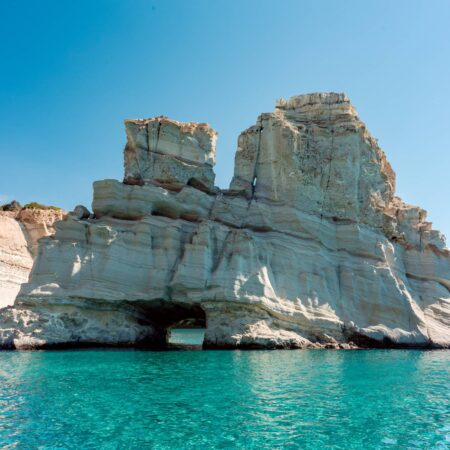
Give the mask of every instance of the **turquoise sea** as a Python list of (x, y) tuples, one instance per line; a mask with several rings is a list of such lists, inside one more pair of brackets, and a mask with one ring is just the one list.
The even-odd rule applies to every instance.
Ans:
[(346, 449), (450, 449), (450, 351), (411, 351), (395, 350), (345, 351), (320, 350), (267, 351), (176, 351), (97, 350), (74, 350), (70, 351), (0, 352), (0, 448), (11, 449), (253, 449), (321, 449), (325, 448)]

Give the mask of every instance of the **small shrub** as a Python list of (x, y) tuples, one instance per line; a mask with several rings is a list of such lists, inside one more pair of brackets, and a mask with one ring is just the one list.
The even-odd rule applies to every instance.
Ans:
[(49, 205), (44, 205), (36, 202), (32, 202), (25, 205), (24, 205), (23, 209), (34, 209), (53, 210), (58, 211), (62, 209), (60, 208), (55, 206)]

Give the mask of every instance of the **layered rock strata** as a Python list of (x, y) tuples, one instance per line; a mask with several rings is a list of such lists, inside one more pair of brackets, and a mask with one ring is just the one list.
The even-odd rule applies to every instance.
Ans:
[(13, 304), (21, 285), (27, 281), (33, 264), (33, 259), (37, 254), (38, 240), (44, 236), (48, 236), (54, 233), (53, 223), (57, 220), (62, 219), (63, 214), (63, 210), (23, 209), (19, 207), (4, 211), (0, 211), (0, 307)]
[(427, 222), (425, 210), (406, 204), (395, 196), (395, 175), (384, 154), (344, 94), (308, 94), (278, 102), (274, 112), (262, 114), (254, 125), (239, 136), (234, 175), (229, 191), (213, 188), (216, 133), (205, 124), (182, 123), (163, 118), (126, 121), (125, 181), (107, 180), (94, 182), (93, 215), (75, 214), (56, 224), (56, 235), (42, 239), (30, 282), (23, 286), (14, 307), (0, 312), (0, 342), (3, 347), (22, 348), (67, 345), (165, 345), (168, 330), (182, 321), (206, 325), (204, 346), (212, 348), (401, 347), (441, 348), (450, 346), (450, 251), (446, 248), (444, 237)]
[(215, 148), (217, 133), (205, 123), (183, 123), (163, 117), (141, 120), (126, 120), (125, 125), (127, 137), (127, 144), (125, 150), (125, 183), (141, 185), (145, 183), (159, 184), (169, 189), (179, 189), (187, 184), (206, 191), (214, 189), (214, 176), (213, 168), (215, 161)]

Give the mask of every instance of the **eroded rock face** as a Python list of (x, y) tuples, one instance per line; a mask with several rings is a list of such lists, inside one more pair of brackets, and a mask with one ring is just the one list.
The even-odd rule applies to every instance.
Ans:
[(21, 284), (27, 282), (33, 261), (23, 228), (19, 222), (5, 214), (0, 213), (0, 307), (2, 307), (13, 304), (19, 290)]
[(178, 190), (187, 183), (207, 191), (214, 189), (214, 177), (213, 166), (215, 162), (215, 148), (217, 133), (205, 123), (183, 123), (163, 117), (139, 120), (125, 120), (127, 143), (125, 150), (125, 173), (124, 182), (130, 184), (140, 184), (149, 183), (158, 184), (172, 190)]
[(63, 215), (63, 210), (23, 209), (19, 206), (10, 208), (8, 204), (6, 209), (0, 212), (0, 307), (13, 304), (21, 285), (28, 281), (29, 274), (33, 263), (33, 259), (37, 253), (38, 240), (43, 237), (52, 235), (54, 231), (53, 225), (56, 220), (60, 220)]
[(65, 214), (65, 211), (61, 209), (29, 209), (25, 208), (20, 210), (15, 218), (23, 226), (26, 231), (26, 237), (30, 251), (34, 258), (38, 252), (38, 241), (43, 237), (52, 236), (55, 232), (55, 222), (62, 220)]
[(278, 202), (328, 219), (357, 221), (367, 223), (372, 226), (381, 226), (383, 222), (382, 208), (392, 201), (395, 187), (395, 175), (380, 148), (359, 119), (355, 110), (344, 94), (313, 94), (292, 98), (287, 101), (279, 101), (274, 113), (262, 114), (255, 125), (242, 133), (239, 139), (235, 162), (235, 173), (230, 188), (244, 193), (248, 196)]
[(243, 132), (239, 138), (234, 178), (227, 192), (212, 188), (215, 133), (205, 124), (183, 124), (163, 118), (126, 122), (128, 141), (125, 151), (125, 181), (105, 180), (94, 183), (93, 215), (71, 216), (56, 225), (56, 236), (40, 240), (39, 252), (29, 284), (24, 285), (13, 308), (0, 313), (7, 326), (0, 326), (0, 342), (9, 347), (35, 347), (68, 344), (159, 345), (165, 341), (166, 329), (185, 319), (206, 323), (205, 346), (212, 348), (282, 348), (378, 346), (446, 347), (450, 346), (450, 253), (440, 232), (433, 230), (424, 210), (406, 204), (395, 196), (395, 175), (375, 139), (371, 136), (344, 94), (310, 94), (278, 102), (275, 112), (261, 115), (255, 126)]

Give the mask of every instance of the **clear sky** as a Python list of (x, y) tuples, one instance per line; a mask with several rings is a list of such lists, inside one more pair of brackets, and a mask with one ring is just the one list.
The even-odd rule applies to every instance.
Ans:
[(80, 203), (90, 206), (93, 180), (123, 177), (122, 151), (125, 143), (123, 119), (164, 115), (183, 121), (206, 121), (219, 132), (216, 185), (227, 188), (233, 169), (233, 160), (238, 133), (254, 123), (259, 113), (273, 110), (276, 98), (317, 91), (334, 91), (347, 93), (374, 136), (378, 138), (397, 174), (397, 192), (404, 200), (428, 209), (430, 220), (450, 238), (449, 178), (450, 174), (450, 0), (307, 1), (195, 0), (188, 1), (154, 0), (68, 0), (12, 1), (2, 0), (0, 6), (0, 203), (14, 198), (22, 202), (37, 201), (70, 209)]

